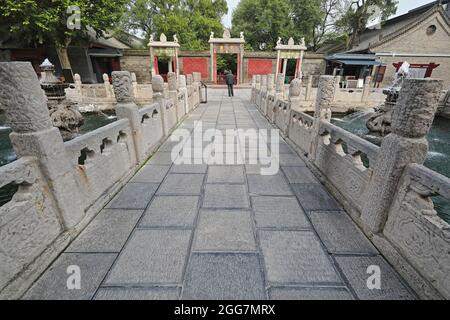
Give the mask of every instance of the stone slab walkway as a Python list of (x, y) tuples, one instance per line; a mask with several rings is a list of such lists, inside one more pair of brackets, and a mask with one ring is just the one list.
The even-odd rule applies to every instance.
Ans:
[[(175, 143), (168, 140), (150, 160), (53, 264), (25, 295), (24, 299), (415, 299), (415, 295), (360, 231), (338, 204), (284, 141), (280, 141), (280, 172), (273, 176), (261, 176), (258, 165), (173, 165), (170, 154)], [(250, 102), (250, 90), (236, 90), (236, 96), (230, 99), (224, 89), (209, 90), (209, 104), (198, 107), (180, 127), (193, 131), (195, 121), (201, 120), (204, 128), (230, 129), (237, 128), (272, 128), (268, 122)], [(367, 288), (367, 268), (373, 264), (381, 269), (381, 290)], [(81, 274), (81, 289), (67, 289), (67, 268), (72, 265), (79, 266)]]

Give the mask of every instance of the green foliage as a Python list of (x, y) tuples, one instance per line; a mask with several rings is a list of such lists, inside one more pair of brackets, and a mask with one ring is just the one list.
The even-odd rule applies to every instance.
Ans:
[(170, 40), (176, 33), (183, 50), (201, 50), (206, 49), (211, 30), (217, 34), (221, 34), (223, 30), (221, 18), (227, 13), (228, 9), (226, 0), (132, 0), (130, 3), (126, 14), (123, 21), (123, 27), (131, 32), (139, 33), (142, 32), (147, 43), (152, 34), (158, 36), (163, 32)]
[[(13, 33), (18, 40), (22, 40), (23, 44), (37, 46), (46, 43), (55, 45), (61, 47), (66, 47), (75, 39), (82, 39), (86, 37), (88, 27), (92, 28), (99, 37), (103, 31), (109, 30), (114, 28), (116, 22), (120, 19), (127, 0), (3, 0), (0, 9), (0, 23), (9, 27), (9, 32)], [(71, 15), (67, 13), (68, 6), (79, 6), (81, 13), (81, 30), (71, 30), (67, 28), (67, 18)]]
[(241, 0), (233, 15), (233, 34), (237, 35), (241, 31), (245, 32), (246, 40), (254, 50), (271, 50), (275, 45), (279, 36), (285, 41), (292, 36), (297, 43), (303, 36), (308, 47), (315, 51), (325, 42), (342, 38), (347, 39), (349, 46), (354, 45), (359, 35), (366, 27), (372, 12), (368, 9), (379, 6), (382, 20), (396, 13), (397, 0)]
[(347, 9), (343, 14), (336, 24), (341, 33), (345, 35), (347, 40), (347, 48), (350, 49), (357, 43), (359, 35), (365, 30), (369, 22), (371, 16), (373, 16), (375, 12), (373, 10), (374, 7), (378, 7), (381, 15), (381, 21), (384, 21), (397, 12), (398, 0), (347, 0)]
[(290, 18), (290, 9), (289, 0), (241, 0), (234, 12), (232, 20), (233, 28), (233, 34), (237, 35), (241, 31), (245, 33), (246, 41), (256, 50), (270, 50), (274, 48), (279, 37), (288, 38), (293, 35), (293, 22)]

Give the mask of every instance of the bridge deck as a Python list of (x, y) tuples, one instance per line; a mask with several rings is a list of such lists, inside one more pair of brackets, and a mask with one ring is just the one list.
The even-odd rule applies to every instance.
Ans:
[[(300, 159), (282, 139), (280, 143), (280, 172), (274, 176), (261, 176), (258, 165), (173, 165), (170, 154), (174, 143), (168, 140), (150, 160), (53, 264), (25, 295), (27, 299), (268, 299), (414, 299), (415, 295), (366, 238)], [(250, 102), (250, 90), (236, 90), (236, 96), (232, 99), (227, 96), (225, 90), (216, 89), (209, 92), (209, 103), (201, 106), (189, 115), (180, 127), (192, 130), (196, 121), (201, 120), (204, 128), (230, 129), (235, 128), (271, 128), (270, 124)], [(367, 288), (368, 266), (377, 265), (381, 270), (381, 290)], [(81, 289), (67, 290), (68, 273), (67, 269), (71, 265), (80, 266)]]

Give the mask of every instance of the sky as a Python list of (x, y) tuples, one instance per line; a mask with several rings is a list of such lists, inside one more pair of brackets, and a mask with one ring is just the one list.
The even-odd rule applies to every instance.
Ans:
[[(433, 0), (399, 0), (398, 10), (396, 15), (400, 15), (406, 13), (410, 10), (431, 2), (433, 2)], [(241, 0), (227, 0), (228, 4), (229, 11), (227, 16), (225, 16), (223, 22), (226, 27), (231, 27), (231, 21), (232, 13), (234, 9), (240, 1)]]

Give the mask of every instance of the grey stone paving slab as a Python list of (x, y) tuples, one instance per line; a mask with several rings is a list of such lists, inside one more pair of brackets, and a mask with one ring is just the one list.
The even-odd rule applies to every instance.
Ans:
[(291, 154), (295, 155), (294, 151), (292, 151), (292, 149), (285, 143), (280, 143), (278, 147), (280, 155), (281, 154)]
[(145, 209), (158, 188), (158, 184), (138, 183), (128, 183), (115, 197), (108, 205), (107, 208), (114, 209)]
[(260, 196), (251, 198), (253, 210), (254, 209), (257, 227), (262, 228), (309, 228), (311, 227), (303, 210), (299, 205), (297, 199), (294, 197), (281, 197)]
[[(36, 300), (87, 300), (92, 298), (96, 290), (108, 271), (117, 255), (114, 253), (63, 253), (32, 287), (25, 295), (23, 299)], [(80, 289), (69, 290), (67, 286), (68, 277), (75, 274), (70, 268), (71, 274), (67, 273), (69, 266), (78, 266), (81, 276)]]
[[(381, 256), (366, 257), (336, 256), (336, 260), (339, 266), (352, 287), (355, 291), (359, 299), (366, 300), (411, 300), (416, 298), (399, 279), (401, 279), (396, 272), (387, 263)], [(375, 289), (370, 290), (367, 285), (368, 279), (373, 273), (367, 273), (367, 271), (369, 266), (379, 266), (381, 273), (381, 290)]]
[(127, 288), (116, 287), (112, 288), (100, 288), (93, 299), (98, 300), (178, 300), (180, 293), (180, 288), (174, 287), (165, 287), (143, 288)]
[(172, 159), (172, 153), (170, 152), (166, 152), (158, 151), (148, 162), (148, 164), (161, 165), (171, 165), (174, 159)]
[(193, 227), (198, 210), (199, 196), (156, 196), (146, 211), (138, 227), (163, 227), (167, 226), (180, 227)]
[(323, 211), (330, 210), (340, 210), (342, 209), (336, 201), (326, 190), (323, 185), (319, 184), (292, 184), (293, 189), (303, 208), (307, 211), (314, 211), (319, 210)]
[(170, 166), (156, 165), (145, 165), (133, 178), (130, 182), (143, 183), (161, 183), (169, 170)]
[(356, 253), (377, 254), (378, 252), (375, 248), (354, 223), (352, 222), (350, 217), (344, 212), (318, 212), (311, 212), (310, 215), (313, 225), (321, 239), (330, 253)]
[(201, 251), (249, 251), (256, 250), (256, 245), (255, 238), (252, 226), (251, 212), (247, 211), (227, 210), (229, 211), (201, 210), (200, 216), (196, 233), (196, 237), (194, 246), (194, 250)]
[(249, 190), (250, 194), (255, 195), (292, 195), (292, 192), (287, 182), (283, 175), (279, 174), (271, 176), (267, 175), (268, 176), (258, 175), (247, 175), (248, 182), (249, 186)]
[(238, 183), (242, 184), (245, 182), (243, 166), (210, 166), (208, 172), (207, 183)]
[(321, 183), (317, 179), (307, 167), (304, 167), (293, 166), (289, 167), (282, 167), (282, 169), (290, 183), (300, 184), (307, 183), (311, 184), (316, 183)]
[(164, 181), (158, 191), (158, 194), (166, 194), (189, 195), (198, 195), (201, 193), (201, 189), (203, 182), (204, 178), (204, 174), (169, 174)]
[(182, 294), (182, 299), (191, 300), (204, 300), (208, 299), (217, 300), (260, 300), (267, 299), (264, 284), (262, 271), (257, 254), (206, 254), (194, 253), (190, 259), (186, 274), (184, 286)]
[(261, 173), (261, 168), (267, 168), (270, 166), (265, 166), (258, 164), (246, 164), (245, 166), (246, 174), (251, 174), (260, 175)]
[(245, 185), (206, 184), (203, 205), (204, 208), (249, 208), (250, 204), (249, 203), (247, 191)]
[(267, 272), (268, 280), (272, 283), (296, 283), (309, 284), (314, 283), (318, 284), (331, 283), (339, 283), (341, 281), (328, 256), (324, 251), (319, 241), (312, 231), (258, 231), (258, 232)]
[(182, 164), (176, 165), (174, 164), (171, 169), (170, 173), (192, 173), (205, 174), (207, 170), (207, 165), (205, 164)]
[(296, 288), (288, 287), (278, 287), (276, 288), (270, 288), (269, 293), (270, 299), (275, 300), (334, 300), (332, 301), (341, 300), (355, 300), (347, 288), (339, 287), (294, 287)]
[(109, 273), (105, 283), (109, 285), (113, 284), (120, 285), (128, 284), (181, 283), (183, 270), (186, 258), (189, 253), (189, 244), (191, 235), (191, 231), (187, 230), (152, 230), (138, 229), (133, 234)]
[(279, 158), (281, 167), (282, 166), (306, 166), (306, 165), (303, 160), (301, 160), (299, 156), (296, 154), (292, 154), (280, 153)]
[(75, 240), (65, 252), (119, 252), (125, 243), (143, 212), (143, 210), (105, 209), (97, 215), (97, 216)]

